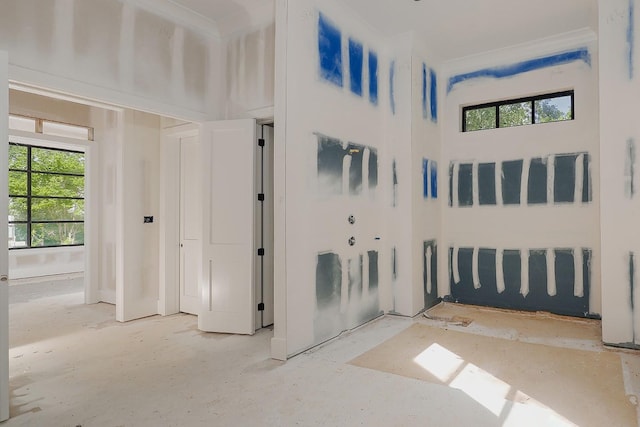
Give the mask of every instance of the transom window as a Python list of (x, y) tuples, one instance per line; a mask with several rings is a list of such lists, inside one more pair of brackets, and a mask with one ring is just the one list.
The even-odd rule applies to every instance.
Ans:
[(94, 140), (94, 135), (93, 128), (65, 123), (56, 122), (44, 119), (15, 115), (9, 115), (9, 128), (15, 130), (50, 135), (82, 140)]
[(558, 92), (535, 96), (507, 100), (464, 107), (462, 113), (462, 132), (527, 125), (570, 120), (574, 120), (574, 90)]
[(26, 145), (9, 142), (9, 249), (68, 246), (84, 245), (84, 224), (85, 152)]

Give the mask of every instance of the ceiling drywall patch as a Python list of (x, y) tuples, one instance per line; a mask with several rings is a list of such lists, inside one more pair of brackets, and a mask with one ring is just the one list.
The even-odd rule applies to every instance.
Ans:
[(581, 48), (551, 55), (524, 61), (505, 66), (493, 67), (456, 75), (449, 78), (447, 89), (447, 93), (451, 92), (455, 85), (470, 80), (480, 78), (493, 78), (498, 79), (512, 77), (516, 75), (536, 70), (578, 61), (582, 61), (591, 67), (591, 55), (587, 47)]

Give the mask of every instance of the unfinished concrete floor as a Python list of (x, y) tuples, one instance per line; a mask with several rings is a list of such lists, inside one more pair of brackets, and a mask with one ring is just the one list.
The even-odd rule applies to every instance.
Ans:
[[(269, 359), (270, 330), (261, 330), (253, 337), (200, 333), (194, 316), (153, 317), (124, 324), (116, 323), (114, 306), (103, 304), (87, 306), (82, 304), (81, 280), (14, 285), (10, 287), (10, 355), (11, 419), (1, 426), (246, 426), (331, 425), (402, 426), (601, 425), (600, 419), (608, 419), (607, 425), (637, 425), (635, 413), (640, 387), (640, 354), (608, 350), (600, 344), (598, 321), (574, 321), (546, 315), (522, 314), (446, 304), (430, 311), (431, 319), (420, 316), (413, 319), (386, 316), (283, 363)], [(554, 359), (566, 359), (569, 368), (577, 351), (583, 356), (581, 369), (591, 374), (584, 393), (597, 393), (600, 384), (616, 387), (610, 400), (583, 409), (594, 414), (592, 418), (577, 417), (571, 397), (557, 398), (576, 377), (561, 373), (530, 377), (528, 383), (508, 384), (523, 380), (514, 367), (526, 368), (552, 350)], [(415, 371), (412, 363), (438, 377), (440, 368), (451, 367), (449, 381), (431, 380)], [(445, 357), (435, 362), (419, 355), (435, 355), (433, 348), (450, 357), (469, 358), (461, 369)], [(490, 353), (496, 348), (505, 348), (498, 364)], [(356, 366), (364, 357), (374, 361), (372, 367)], [(597, 371), (602, 361), (606, 362), (607, 371)], [(459, 381), (464, 372), (470, 387)], [(584, 401), (576, 397), (574, 406)], [(607, 378), (620, 374), (618, 380)]]

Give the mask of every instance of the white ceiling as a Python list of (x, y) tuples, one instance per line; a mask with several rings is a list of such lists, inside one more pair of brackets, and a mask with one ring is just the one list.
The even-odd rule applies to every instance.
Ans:
[(527, 42), (587, 27), (597, 30), (597, 0), (393, 0), (343, 0), (375, 28), (387, 35), (399, 34), (411, 30), (421, 33), (427, 38), (435, 42), (431, 44), (442, 60), (447, 60)]
[(272, 0), (170, 0), (175, 3), (179, 4), (217, 23), (219, 23), (226, 19), (231, 18), (244, 13), (248, 13), (253, 9), (260, 7), (266, 3), (274, 4)]
[(193, 11), (211, 21), (213, 21), (222, 36), (228, 35), (243, 27), (250, 26), (265, 20), (273, 20), (274, 12), (274, 0), (168, 0), (171, 2), (177, 4)]
[[(412, 30), (420, 33), (426, 38), (434, 41), (433, 48), (443, 61), (486, 51), (498, 49), (587, 27), (597, 30), (597, 0), (386, 0), (340, 0), (350, 7), (374, 28), (386, 35), (395, 35)], [(273, 8), (273, 0), (171, 0), (213, 21), (226, 34), (232, 32), (231, 26), (246, 22), (255, 22), (255, 14), (264, 14), (264, 10)]]

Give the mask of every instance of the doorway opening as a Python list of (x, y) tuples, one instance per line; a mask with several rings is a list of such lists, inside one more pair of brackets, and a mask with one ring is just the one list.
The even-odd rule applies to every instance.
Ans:
[[(182, 123), (163, 130), (161, 154), (161, 165), (163, 172), (160, 178), (164, 198), (161, 202), (160, 211), (165, 223), (161, 228), (160, 257), (164, 264), (160, 277), (160, 290), (159, 311), (163, 316), (180, 312), (197, 315), (202, 311), (202, 273), (204, 266), (202, 256), (202, 238), (206, 234), (202, 228), (203, 220), (203, 176), (212, 177), (208, 170), (202, 171), (202, 127), (196, 124)], [(273, 252), (273, 120), (256, 123), (255, 133), (256, 137), (253, 164), (253, 177), (256, 194), (253, 208), (255, 261), (253, 282), (255, 301), (254, 331), (274, 325)], [(220, 202), (212, 199), (212, 203)]]

